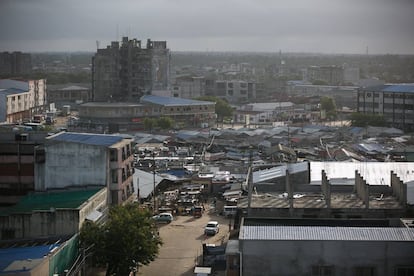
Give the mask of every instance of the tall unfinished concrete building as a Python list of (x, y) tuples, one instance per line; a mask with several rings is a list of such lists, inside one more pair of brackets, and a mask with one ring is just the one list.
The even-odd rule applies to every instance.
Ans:
[(146, 44), (146, 48), (143, 48), (140, 40), (135, 39), (129, 40), (128, 37), (123, 37), (121, 44), (117, 41), (111, 43), (111, 45), (104, 49), (98, 49), (92, 60), (93, 69), (92, 74), (92, 97), (95, 102), (133, 102), (138, 101), (141, 96), (151, 94), (151, 90), (164, 90), (168, 88), (170, 69), (170, 52), (165, 41), (152, 41), (148, 39)]

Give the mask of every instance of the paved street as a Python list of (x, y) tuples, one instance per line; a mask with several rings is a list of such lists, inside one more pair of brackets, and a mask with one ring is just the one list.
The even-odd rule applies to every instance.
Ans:
[[(177, 216), (173, 222), (167, 225), (160, 225), (160, 234), (164, 243), (160, 250), (158, 258), (148, 266), (142, 267), (137, 275), (150, 276), (176, 275), (187, 276), (194, 275), (193, 271), (196, 264), (197, 257), (202, 255), (202, 244), (206, 243), (219, 245), (222, 242), (226, 242), (228, 238), (228, 226), (229, 220), (221, 216), (210, 214), (207, 209), (201, 218), (195, 218), (188, 216)], [(220, 224), (220, 231), (217, 235), (204, 237), (204, 227), (209, 220), (217, 220)]]

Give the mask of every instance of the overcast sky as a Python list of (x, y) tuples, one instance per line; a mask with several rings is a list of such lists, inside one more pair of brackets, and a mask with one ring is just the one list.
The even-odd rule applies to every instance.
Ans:
[(166, 40), (168, 47), (173, 51), (225, 51), (288, 52), (347, 53), (363, 54), (368, 49), (370, 54), (414, 54), (414, 0), (205, 0), (201, 1), (197, 0), (0, 0), (0, 51), (96, 51), (96, 41), (100, 42), (100, 48), (106, 47), (111, 41), (120, 40), (123, 35), (144, 41), (148, 38), (155, 40)]

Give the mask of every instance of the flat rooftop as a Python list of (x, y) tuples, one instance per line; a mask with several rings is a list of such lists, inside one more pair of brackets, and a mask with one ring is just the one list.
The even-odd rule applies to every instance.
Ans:
[(29, 213), (35, 211), (49, 211), (52, 209), (60, 209), (62, 208), (75, 209), (79, 207), (86, 201), (94, 195), (104, 187), (99, 188), (95, 188), (86, 190), (60, 191), (37, 193), (28, 195), (24, 197), (16, 205), (2, 210), (2, 215), (6, 215), (22, 213)]
[(247, 218), (243, 220), (239, 236), (239, 240), (275, 240), (284, 241), (288, 240), (305, 241), (373, 241), (410, 241), (414, 241), (414, 228), (409, 228), (386, 219), (298, 219), (294, 218), (278, 219)]
[(69, 237), (54, 237), (56, 238), (10, 241), (4, 241), (0, 242), (0, 276), (4, 273), (8, 275), (12, 275), (12, 273), (17, 273), (23, 271), (28, 271), (32, 269), (42, 262), (45, 255), (46, 255), (67, 240)]
[[(252, 196), (251, 205), (252, 208), (289, 208), (289, 201), (287, 197), (287, 193), (264, 193)], [(363, 201), (355, 194), (351, 193), (331, 193), (331, 209), (342, 209), (365, 208)], [(294, 193), (293, 204), (294, 208), (326, 208), (326, 202), (322, 193)], [(403, 208), (399, 203), (397, 199), (391, 196), (375, 196), (370, 196), (369, 207), (371, 209), (399, 209)], [(247, 208), (248, 204), (248, 198), (243, 198), (238, 201), (238, 208)]]
[(241, 240), (274, 240), (284, 241), (288, 240), (293, 241), (369, 241), (373, 242), (377, 241), (381, 242), (388, 241), (407, 241), (411, 242), (414, 241), (414, 229), (410, 228), (392, 227), (340, 227), (318, 226), (243, 226), (240, 231), (239, 238)]

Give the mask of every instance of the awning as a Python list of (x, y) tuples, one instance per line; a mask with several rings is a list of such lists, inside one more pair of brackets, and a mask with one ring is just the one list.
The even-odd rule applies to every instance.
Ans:
[(92, 212), (87, 215), (85, 219), (90, 221), (95, 222), (100, 218), (101, 218), (103, 214), (100, 212), (96, 210), (93, 210)]

